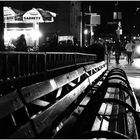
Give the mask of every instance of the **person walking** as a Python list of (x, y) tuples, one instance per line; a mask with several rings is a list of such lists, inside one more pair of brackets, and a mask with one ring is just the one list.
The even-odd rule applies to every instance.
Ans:
[(132, 50), (131, 63), (135, 62), (134, 61), (134, 57), (135, 51), (135, 42), (133, 40), (132, 44), (133, 42), (132, 46)]
[(114, 47), (115, 55), (116, 64), (119, 64), (119, 62), (121, 54), (121, 45), (120, 40), (117, 39)]
[(127, 59), (129, 65), (130, 64), (132, 63), (132, 59), (133, 47), (133, 43), (131, 39), (130, 42), (129, 40), (125, 47), (127, 55)]
[(25, 36), (23, 33), (18, 39), (17, 41), (15, 50), (18, 51), (27, 51), (27, 46)]
[(111, 55), (112, 48), (111, 43), (107, 42), (106, 45), (106, 52), (108, 60), (109, 64), (110, 63)]

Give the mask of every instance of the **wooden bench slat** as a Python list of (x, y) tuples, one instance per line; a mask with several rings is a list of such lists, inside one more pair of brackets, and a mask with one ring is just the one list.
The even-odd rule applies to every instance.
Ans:
[[(105, 103), (107, 104), (106, 109), (104, 113), (105, 116), (103, 116), (103, 120), (101, 128), (101, 130), (108, 130), (109, 125), (110, 121), (110, 116), (112, 112), (113, 106), (112, 104), (114, 103)], [(107, 92), (113, 92), (111, 91), (115, 89), (112, 88), (108, 88), (107, 91)], [(114, 94), (110, 94), (108, 93), (109, 95), (108, 99), (109, 98), (113, 98), (114, 96)]]
[[(109, 119), (111, 118), (107, 115), (111, 115), (112, 109), (112, 104), (110, 103), (102, 103), (101, 107), (100, 108), (98, 113), (103, 115), (100, 115), (101, 119), (100, 117), (100, 120), (98, 116), (97, 116), (91, 130), (93, 131), (94, 130), (100, 130), (98, 129), (104, 130), (108, 130), (109, 124), (108, 118)], [(109, 94), (111, 93), (115, 90), (112, 88), (108, 88), (104, 98), (113, 98), (114, 94)]]
[(27, 123), (20, 128), (11, 135), (10, 138), (23, 138), (21, 139), (26, 138), (35, 138), (35, 136), (36, 136), (33, 128), (31, 122), (29, 122)]
[(6, 116), (7, 115), (8, 115), (21, 108), (24, 106), (16, 90), (14, 91), (13, 92), (1, 97), (0, 98), (0, 119)]
[(87, 96), (80, 102), (79, 106), (86, 106), (90, 99), (91, 98)]
[(95, 119), (95, 123), (94, 121), (92, 128), (91, 127), (91, 131), (96, 131), (97, 129), (97, 132), (100, 128), (101, 123), (102, 119), (103, 118), (99, 115), (97, 115)]
[[(110, 118), (109, 130), (113, 131), (117, 131), (118, 124), (117, 123), (117, 118), (118, 120), (117, 116), (119, 111), (118, 109), (119, 105), (118, 104), (114, 104), (113, 102), (113, 107), (112, 114)], [(119, 99), (119, 97), (118, 88), (113, 88), (114, 90), (114, 98)]]
[(32, 102), (32, 104), (34, 104), (38, 106), (45, 107), (51, 103), (38, 99)]
[(38, 134), (42, 132), (43, 130), (48, 128), (49, 129), (53, 122), (60, 114), (64, 112), (69, 105), (80, 95), (82, 91), (84, 91), (87, 87), (89, 83), (87, 78), (86, 80), (73, 90), (66, 95), (61, 99), (58, 101), (53, 105), (43, 112), (34, 118), (33, 117), (33, 122), (35, 126), (35, 128)]
[(109, 122), (108, 120), (104, 119), (102, 121), (101, 130), (108, 130)]

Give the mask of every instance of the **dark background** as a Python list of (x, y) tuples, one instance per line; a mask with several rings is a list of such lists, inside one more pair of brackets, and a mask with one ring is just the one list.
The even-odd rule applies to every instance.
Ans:
[[(136, 9), (140, 7), (140, 2), (138, 1), (92, 1), (81, 1), (82, 3), (82, 11), (84, 12), (88, 12), (89, 10), (89, 5), (91, 5), (91, 12), (95, 12), (101, 15), (101, 24), (98, 28), (98, 33), (114, 33), (116, 26), (115, 24), (113, 25), (108, 24), (108, 22), (113, 22), (113, 13), (114, 11), (118, 11), (122, 12), (122, 20), (121, 20), (123, 32), (124, 35), (131, 34), (139, 34), (140, 32), (140, 10), (138, 9)], [(67, 15), (69, 13), (69, 9), (67, 6), (69, 2), (70, 1), (5, 1), (4, 4), (6, 6), (10, 6), (13, 8), (14, 8), (25, 11), (29, 10), (34, 7), (35, 8), (42, 8), (46, 10), (49, 10), (58, 14), (58, 15), (55, 19), (56, 22), (55, 22), (50, 25), (51, 24), (47, 24), (47, 28), (48, 32), (54, 32), (56, 31), (63, 34), (69, 32), (67, 27), (65, 26), (69, 25), (69, 19)], [(55, 26), (55, 30), (51, 29), (50, 26)], [(62, 24), (63, 21), (65, 21), (63, 25)], [(43, 31), (45, 27), (45, 24), (44, 27), (42, 30)], [(61, 27), (62, 28), (57, 28), (57, 27)], [(51, 30), (51, 31), (49, 30), (50, 28)], [(43, 28), (43, 23), (42, 26)]]

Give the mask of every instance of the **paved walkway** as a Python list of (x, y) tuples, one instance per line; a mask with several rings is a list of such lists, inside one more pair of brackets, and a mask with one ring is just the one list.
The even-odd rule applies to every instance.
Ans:
[(140, 104), (140, 58), (135, 58), (133, 63), (132, 64), (128, 64), (125, 58), (121, 58), (120, 60), (120, 64), (117, 65), (114, 58), (113, 59), (112, 57), (111, 62), (108, 66), (109, 69), (111, 69), (115, 67), (119, 67), (123, 69), (126, 73), (128, 77), (128, 79), (131, 85), (132, 86), (137, 97)]

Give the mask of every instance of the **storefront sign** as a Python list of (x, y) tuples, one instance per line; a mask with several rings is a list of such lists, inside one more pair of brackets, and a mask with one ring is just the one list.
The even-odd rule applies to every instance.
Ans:
[(33, 22), (31, 23), (36, 22), (44, 22), (43, 19), (43, 18), (37, 9), (34, 8), (26, 12), (23, 16), (23, 21), (26, 22)]
[(58, 42), (61, 41), (66, 41), (71, 40), (73, 43), (73, 36), (59, 36), (58, 38)]
[(36, 8), (38, 9), (34, 8), (26, 12), (23, 16), (23, 21), (26, 22), (30, 22), (34, 23), (35, 22), (41, 22), (39, 23), (44, 22), (53, 22), (54, 21), (54, 17), (56, 17), (56, 14), (52, 12), (43, 10), (44, 9)]

